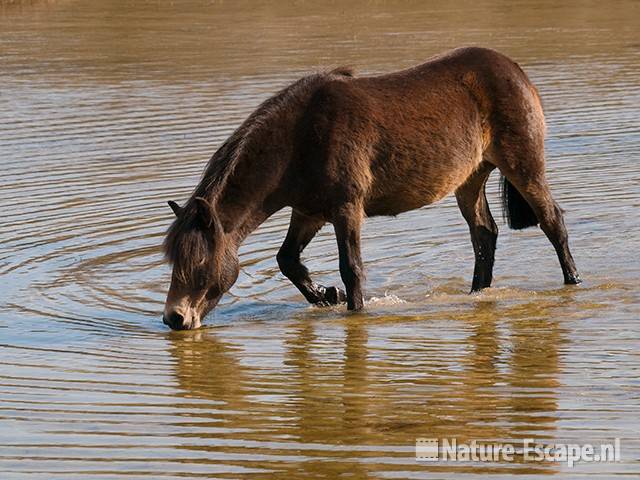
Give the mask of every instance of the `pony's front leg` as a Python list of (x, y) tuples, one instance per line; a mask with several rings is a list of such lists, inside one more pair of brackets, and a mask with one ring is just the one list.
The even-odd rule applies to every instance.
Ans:
[(312, 282), (307, 269), (301, 261), (300, 254), (316, 234), (325, 222), (321, 220), (315, 219), (293, 211), (287, 236), (277, 255), (278, 264), (282, 272), (300, 291), (310, 303), (318, 305), (334, 305), (346, 301), (346, 296), (344, 292), (336, 287), (325, 287)]
[(334, 216), (333, 222), (339, 251), (339, 264), (341, 276), (346, 288), (347, 298), (347, 305), (349, 310), (358, 310), (362, 309), (364, 304), (362, 288), (364, 281), (364, 270), (360, 250), (360, 231), (363, 215), (363, 210), (361, 206), (349, 204), (342, 207)]

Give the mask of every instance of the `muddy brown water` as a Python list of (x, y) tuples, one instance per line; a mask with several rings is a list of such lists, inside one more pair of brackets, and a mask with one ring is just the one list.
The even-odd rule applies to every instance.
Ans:
[[(4, 479), (164, 478), (461, 478), (635, 476), (640, 473), (640, 311), (639, 304), (640, 250), (640, 6), (637, 2), (467, 1), (438, 2), (185, 2), (63, 1), (0, 2), (0, 477)], [(278, 213), (249, 238), (241, 250), (242, 271), (238, 282), (200, 332), (171, 333), (162, 325), (160, 315), (169, 273), (158, 248), (171, 217), (166, 199), (185, 200), (212, 152), (259, 102), (303, 73), (348, 64), (364, 75), (412, 66), (443, 50), (470, 43), (496, 48), (518, 60), (541, 90), (548, 119), (548, 170), (554, 193), (565, 210), (574, 255), (586, 283), (577, 288), (564, 287), (553, 249), (538, 229), (512, 233), (501, 223), (494, 289), (469, 297), (473, 257), (466, 226), (452, 199), (391, 219), (368, 219), (364, 233), (364, 255), (368, 273), (366, 313), (348, 316), (343, 309), (311, 309), (277, 269), (274, 256), (286, 230), (288, 211)], [(580, 463), (572, 468), (557, 462), (415, 462), (413, 445), (418, 437), (511, 442), (532, 438), (548, 442), (599, 443), (621, 438), (621, 460), (616, 463)], [(310, 268), (325, 283), (339, 282), (332, 229), (326, 227), (304, 253)], [(495, 177), (488, 191), (498, 218)]]

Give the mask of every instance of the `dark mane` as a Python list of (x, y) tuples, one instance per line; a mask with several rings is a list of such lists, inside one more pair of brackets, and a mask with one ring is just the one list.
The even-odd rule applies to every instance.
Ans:
[(330, 75), (334, 75), (350, 77), (354, 77), (354, 69), (350, 67), (346, 66), (342, 66), (334, 69), (328, 72)]
[(268, 128), (274, 124), (273, 120), (291, 107), (292, 103), (304, 102), (322, 81), (333, 76), (350, 76), (354, 73), (349, 68), (341, 67), (328, 72), (309, 75), (293, 83), (265, 101), (242, 123), (212, 156), (207, 165), (200, 181), (183, 207), (181, 212), (168, 229), (163, 244), (165, 259), (174, 266), (174, 273), (183, 279), (189, 278), (202, 259), (213, 255), (217, 258), (224, 254), (224, 235), (214, 239), (208, 238), (209, 233), (198, 217), (198, 207), (195, 198), (202, 197), (215, 205), (217, 196), (223, 188), (238, 163), (242, 159), (245, 146), (261, 129)]
[(189, 278), (202, 259), (210, 255), (209, 246), (210, 244), (206, 237), (206, 231), (202, 226), (198, 218), (198, 213), (193, 201), (190, 200), (182, 210), (181, 214), (176, 218), (167, 231), (163, 244), (163, 249), (166, 261), (174, 265), (174, 273), (183, 281)]
[(328, 72), (319, 73), (306, 76), (281, 90), (258, 106), (256, 110), (240, 125), (211, 158), (203, 174), (201, 181), (195, 190), (193, 196), (200, 196), (206, 198), (212, 198), (223, 188), (227, 180), (240, 160), (246, 144), (263, 128), (271, 128), (275, 123), (275, 119), (283, 113), (291, 109), (293, 104), (305, 102), (318, 85), (333, 76), (353, 77), (353, 70), (347, 67), (339, 67)]

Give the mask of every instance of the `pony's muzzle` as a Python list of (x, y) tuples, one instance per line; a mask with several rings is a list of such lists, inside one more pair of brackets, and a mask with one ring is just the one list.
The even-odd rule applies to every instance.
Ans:
[(200, 327), (200, 317), (196, 311), (192, 308), (184, 308), (182, 305), (165, 308), (163, 316), (163, 323), (174, 330), (183, 330), (196, 329)]
[(178, 312), (174, 311), (163, 315), (163, 323), (169, 327), (174, 330), (182, 330), (190, 327), (185, 321), (185, 317)]

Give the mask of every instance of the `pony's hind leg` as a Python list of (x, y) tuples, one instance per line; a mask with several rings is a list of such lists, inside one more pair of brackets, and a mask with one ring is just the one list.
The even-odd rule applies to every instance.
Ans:
[(471, 291), (477, 291), (491, 286), (495, 252), (498, 233), (498, 229), (489, 209), (485, 194), (485, 185), (490, 173), (496, 167), (485, 161), (455, 192), (458, 205), (468, 225), (475, 256), (475, 264)]
[(326, 305), (342, 303), (346, 300), (345, 293), (336, 287), (325, 287), (312, 282), (307, 269), (301, 261), (300, 256), (303, 250), (313, 238), (325, 222), (321, 220), (314, 219), (299, 213), (293, 210), (289, 228), (286, 238), (277, 255), (277, 262), (282, 272), (300, 291), (310, 303), (318, 305)]
[(569, 248), (568, 236), (563, 217), (563, 212), (553, 198), (546, 180), (542, 128), (539, 128), (537, 136), (503, 137), (499, 154), (493, 157), (498, 167), (507, 180), (503, 189), (503, 203), (506, 208), (506, 214), (511, 228), (517, 229), (535, 225), (536, 221), (556, 250), (566, 284), (577, 284), (581, 281)]
[(562, 269), (565, 284), (580, 284), (581, 280), (569, 248), (568, 235), (564, 221), (562, 210), (552, 197), (548, 184), (543, 175), (532, 179), (526, 179), (520, 175), (507, 175), (507, 180), (514, 186), (530, 206), (538, 220), (541, 228), (555, 249)]

